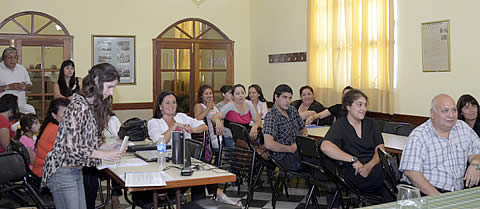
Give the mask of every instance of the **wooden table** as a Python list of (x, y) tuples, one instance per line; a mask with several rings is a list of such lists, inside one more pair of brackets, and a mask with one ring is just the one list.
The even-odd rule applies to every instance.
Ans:
[[(423, 198), (427, 204), (422, 206), (422, 208), (448, 209), (453, 208), (479, 208), (480, 206), (479, 201), (480, 203), (480, 187), (473, 188), (462, 190), (454, 192), (444, 193), (437, 195), (428, 196)], [(374, 209), (394, 209), (398, 208), (396, 202), (387, 203), (368, 207), (365, 208)]]
[[(403, 149), (404, 149), (408, 137), (397, 135), (385, 133), (382, 133), (383, 138), (386, 151), (387, 151), (394, 154), (401, 154)], [(321, 139), (325, 136), (328, 131), (330, 127), (331, 126), (308, 126), (307, 129), (309, 136)]]
[[(155, 163), (157, 162), (151, 163), (145, 166), (125, 167), (110, 168), (104, 169), (105, 173), (115, 181), (121, 185), (126, 191), (134, 192), (143, 191), (153, 191), (153, 200), (154, 208), (158, 208), (158, 194), (161, 190), (176, 188), (176, 208), (179, 209), (181, 208), (180, 194), (181, 188), (194, 186), (232, 182), (236, 180), (236, 175), (215, 167), (192, 158), (192, 165), (200, 165), (201, 170), (195, 170), (192, 176), (180, 176), (180, 170), (176, 168), (170, 168), (164, 172), (174, 179), (166, 182), (167, 186), (155, 187), (125, 187), (124, 177), (126, 172), (150, 172), (161, 171), (160, 167)], [(122, 160), (135, 157), (133, 154), (127, 154), (122, 157)], [(167, 162), (165, 167), (172, 166), (171, 162)], [(179, 164), (174, 166), (180, 166)]]

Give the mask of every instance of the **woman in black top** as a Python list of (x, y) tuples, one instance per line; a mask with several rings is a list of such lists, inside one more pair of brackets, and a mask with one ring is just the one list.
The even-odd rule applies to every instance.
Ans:
[[(292, 106), (294, 106), (298, 111), (301, 117), (304, 121), (308, 118), (316, 114), (317, 113), (324, 111), (326, 108), (320, 103), (314, 99), (314, 93), (313, 88), (307, 85), (300, 88), (300, 90), (301, 100), (297, 100), (293, 102), (292, 101)], [(328, 118), (322, 120), (317, 123), (320, 125), (329, 125), (333, 122), (333, 118)]]
[(75, 77), (75, 66), (73, 61), (69, 60), (65, 60), (62, 64), (60, 70), (58, 80), (56, 84), (54, 84), (54, 94), (55, 98), (66, 98), (71, 100), (73, 94), (78, 92), (79, 91), (81, 87), (82, 79), (77, 77)]
[[(315, 120), (318, 120), (326, 118), (332, 116), (332, 115), (337, 119), (346, 115), (346, 112), (342, 106), (342, 104), (335, 104), (324, 110), (313, 115), (308, 117), (305, 122), (306, 122), (306, 125), (310, 125), (310, 124), (314, 123)], [(354, 88), (348, 86), (344, 88), (342, 92), (342, 97), (349, 91)]]
[(338, 119), (332, 126), (327, 133), (321, 145), (321, 149), (326, 155), (335, 160), (345, 162), (341, 168), (344, 177), (358, 187), (361, 192), (382, 195), (382, 201), (389, 202), (394, 198), (390, 195), (383, 182), (384, 174), (377, 151), (378, 148), (384, 148), (383, 137), (377, 127), (374, 119), (365, 117), (368, 98), (364, 93), (356, 89), (352, 89), (343, 97), (342, 104), (347, 111), (347, 115)]
[(479, 137), (480, 135), (480, 122), (478, 122), (479, 119), (478, 114), (480, 110), (479, 104), (476, 99), (472, 96), (468, 94), (463, 94), (458, 100), (457, 105), (458, 119), (464, 121), (476, 132)]

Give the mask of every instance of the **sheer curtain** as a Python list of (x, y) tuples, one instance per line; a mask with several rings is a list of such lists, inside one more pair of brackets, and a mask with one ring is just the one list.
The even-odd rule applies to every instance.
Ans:
[(393, 50), (393, 30), (390, 26), (393, 10), (391, 6), (392, 0), (309, 0), (308, 7), (308, 83), (314, 88), (317, 99), (324, 104), (332, 104), (340, 102), (343, 88), (348, 85), (361, 90), (369, 96), (369, 110), (388, 113), (393, 113), (393, 61), (392, 56)]

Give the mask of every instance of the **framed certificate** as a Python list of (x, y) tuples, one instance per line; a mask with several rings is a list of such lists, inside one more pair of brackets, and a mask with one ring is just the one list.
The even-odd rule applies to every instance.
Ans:
[(127, 84), (136, 85), (135, 54), (135, 36), (122, 36), (100, 35), (92, 35), (92, 61), (93, 65), (101, 63), (107, 63), (112, 64), (116, 68), (120, 75), (120, 84)]
[(440, 21), (423, 23), (421, 28), (422, 36), (422, 66), (423, 72), (451, 72), (450, 53), (450, 33), (449, 20)]

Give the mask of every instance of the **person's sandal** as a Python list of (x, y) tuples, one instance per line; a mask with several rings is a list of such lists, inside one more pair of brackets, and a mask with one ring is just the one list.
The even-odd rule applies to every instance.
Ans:
[(220, 202), (228, 204), (235, 205), (239, 207), (243, 208), (243, 205), (241, 201), (240, 200), (236, 202), (231, 199), (225, 194), (224, 193), (218, 196), (217, 197), (217, 201)]

